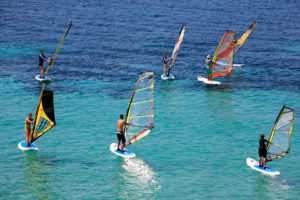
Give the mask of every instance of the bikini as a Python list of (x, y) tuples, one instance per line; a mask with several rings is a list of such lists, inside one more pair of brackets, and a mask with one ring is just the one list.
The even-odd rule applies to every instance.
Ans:
[(30, 125), (30, 121), (29, 123), (26, 119), (25, 123), (25, 127), (27, 130), (31, 130)]

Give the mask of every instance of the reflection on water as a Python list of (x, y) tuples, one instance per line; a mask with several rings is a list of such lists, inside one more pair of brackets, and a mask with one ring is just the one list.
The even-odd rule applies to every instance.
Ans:
[(145, 198), (149, 193), (153, 198), (153, 193), (157, 192), (156, 191), (161, 189), (161, 185), (157, 182), (156, 178), (156, 174), (149, 165), (147, 165), (144, 161), (140, 159), (135, 158), (133, 159), (126, 159), (121, 163), (122, 167), (122, 168), (126, 170), (124, 173), (121, 173), (122, 181), (126, 184), (122, 185), (126, 188), (119, 193), (122, 193), (122, 198), (133, 197), (133, 196), (137, 199), (141, 198)]
[(220, 116), (221, 118), (226, 117), (226, 118), (231, 117), (230, 114), (232, 114), (233, 110), (232, 102), (233, 100), (233, 96), (232, 92), (228, 91), (216, 91), (208, 89), (207, 88), (205, 92), (206, 98), (206, 106), (211, 109), (212, 112), (216, 115)]
[(256, 181), (254, 185), (254, 192), (256, 193), (252, 193), (257, 197), (254, 198), (267, 199), (272, 199), (272, 197), (276, 196), (280, 196), (282, 200), (288, 198), (288, 194), (286, 191), (290, 190), (290, 186), (288, 185), (286, 180), (280, 178), (280, 176), (270, 176), (265, 174), (261, 174), (257, 176)]
[(58, 197), (52, 193), (54, 192), (50, 190), (55, 184), (55, 176), (53, 176), (53, 171), (56, 165), (52, 163), (45, 157), (37, 153), (37, 151), (25, 151), (24, 158), (25, 156), (25, 162), (23, 166), (23, 171), (24, 177), (23, 182), (25, 186), (28, 195), (37, 199), (48, 199), (56, 197)]

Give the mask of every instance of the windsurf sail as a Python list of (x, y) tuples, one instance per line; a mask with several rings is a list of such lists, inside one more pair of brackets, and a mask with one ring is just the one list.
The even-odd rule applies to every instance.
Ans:
[(244, 43), (247, 39), (250, 34), (251, 34), (257, 23), (258, 22), (254, 21), (245, 32), (237, 41), (235, 44), (234, 56), (236, 55), (239, 50), (243, 45)]
[(173, 59), (170, 64), (168, 71), (168, 77), (170, 73), (175, 64), (176, 59), (182, 43), (185, 31), (185, 25), (182, 25), (182, 27), (179, 34), (178, 38), (173, 51), (172, 56)]
[(53, 64), (56, 57), (59, 51), (66, 36), (69, 31), (70, 27), (71, 29), (72, 23), (71, 21), (67, 28), (59, 44), (59, 45), (56, 50), (48, 67), (45, 73), (45, 76), (48, 72), (48, 71)]
[(125, 127), (125, 135), (127, 143), (131, 144), (147, 136), (151, 131), (153, 127), (154, 107), (153, 95), (154, 81), (154, 77), (153, 72), (143, 72), (140, 76), (136, 84), (135, 88), (133, 92), (127, 109), (126, 120), (127, 125)]
[(225, 76), (231, 72), (232, 70), (233, 58), (234, 44), (236, 35), (234, 32), (228, 31), (227, 31), (220, 42), (218, 47), (214, 55), (213, 62), (211, 66), (211, 69), (212, 73), (211, 78), (219, 77), (221, 76)]
[(280, 158), (284, 156), (288, 153), (290, 152), (290, 147), (291, 135), (293, 130), (294, 114), (294, 110), (291, 108), (284, 106), (283, 106), (275, 122), (271, 132), (268, 141), (271, 143), (268, 143), (267, 148), (268, 155), (267, 156), (267, 162), (272, 161)]
[(32, 142), (36, 140), (48, 131), (55, 125), (56, 125), (54, 113), (53, 93), (53, 91), (45, 90), (43, 89), (41, 93), (34, 117), (34, 125), (32, 130), (32, 134), (31, 141)]

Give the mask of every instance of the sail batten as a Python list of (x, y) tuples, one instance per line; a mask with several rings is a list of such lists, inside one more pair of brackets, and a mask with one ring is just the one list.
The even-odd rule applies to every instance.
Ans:
[(141, 74), (133, 92), (127, 109), (126, 118), (125, 134), (126, 140), (129, 144), (131, 144), (145, 137), (150, 133), (152, 128), (153, 128), (154, 106), (153, 96), (154, 80), (153, 72), (145, 72)]
[(36, 140), (48, 131), (55, 125), (56, 125), (54, 111), (53, 95), (53, 91), (47, 90), (42, 90), (39, 100), (36, 110), (34, 118), (34, 125), (32, 130), (31, 141), (32, 142)]
[(178, 53), (180, 49), (184, 36), (185, 30), (185, 25), (182, 25), (181, 30), (180, 30), (178, 38), (173, 50), (172, 56), (173, 60), (171, 62), (170, 66), (168, 70), (168, 76), (169, 76), (171, 71), (175, 64), (175, 62), (177, 58)]
[(267, 159), (268, 162), (278, 159), (284, 156), (288, 153), (290, 152), (290, 146), (291, 136), (293, 129), (294, 115), (294, 111), (293, 109), (286, 106), (283, 106), (275, 122), (271, 132), (269, 136), (269, 142), (267, 146), (267, 150), (268, 154)]

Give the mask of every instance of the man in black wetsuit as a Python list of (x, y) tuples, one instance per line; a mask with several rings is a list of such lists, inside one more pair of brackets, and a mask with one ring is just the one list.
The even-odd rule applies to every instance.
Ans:
[[(259, 156), (259, 167), (265, 166), (264, 167), (264, 168), (268, 168), (266, 166), (266, 161), (267, 151), (266, 144), (270, 143), (269, 142), (268, 140), (264, 139), (264, 134), (262, 134), (264, 133), (260, 134), (259, 147), (259, 152), (258, 150)], [(263, 165), (261, 165), (261, 157), (263, 157)]]
[(46, 61), (49, 63), (50, 63), (50, 59), (52, 58), (48, 58), (44, 55), (44, 51), (42, 50), (41, 49), (39, 57), (39, 61), (38, 65), (39, 65), (41, 70), (40, 75), (41, 78), (44, 78), (44, 71), (43, 62)]

